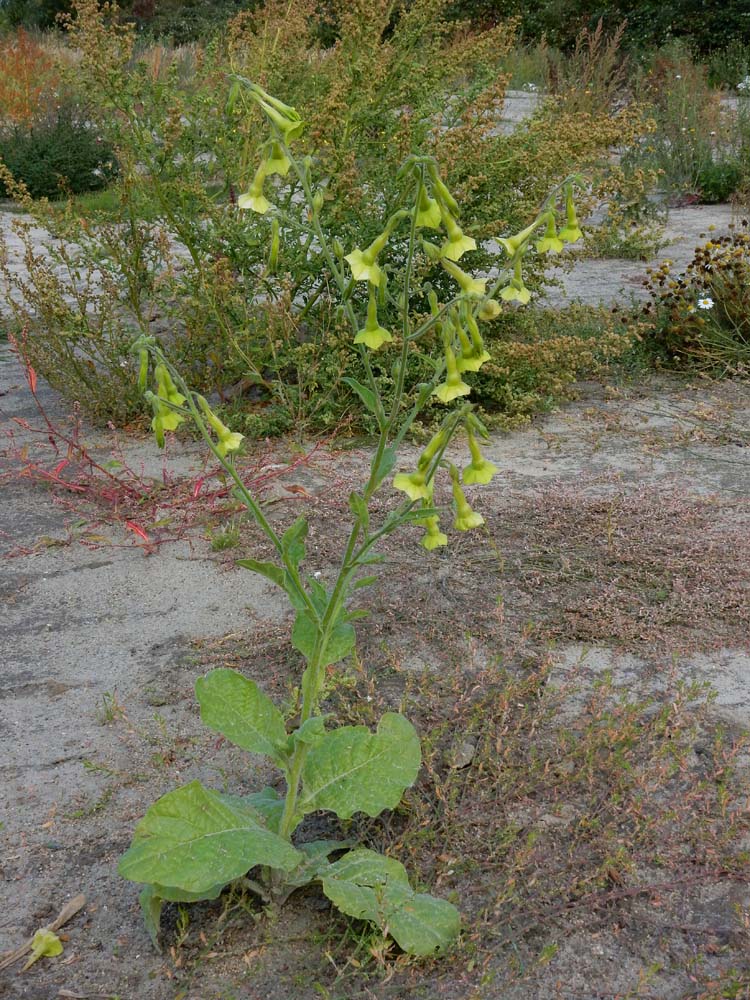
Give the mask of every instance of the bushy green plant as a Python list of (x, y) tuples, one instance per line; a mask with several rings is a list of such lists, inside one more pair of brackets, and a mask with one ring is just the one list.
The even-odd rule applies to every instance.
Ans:
[[(17, 182), (21, 183), (33, 198), (58, 198), (67, 194), (77, 194), (104, 189), (118, 173), (114, 150), (101, 136), (96, 128), (80, 119), (72, 109), (65, 108), (58, 111), (50, 120), (25, 126), (19, 125), (0, 136), (0, 157)], [(0, 184), (0, 195), (7, 197), (9, 193), (7, 186)]]
[[(481, 241), (515, 230), (536, 211), (561, 173), (586, 170), (590, 178), (589, 205), (605, 191), (615, 205), (621, 177), (610, 169), (611, 145), (634, 143), (647, 125), (638, 107), (609, 107), (612, 91), (600, 87), (596, 101), (570, 87), (509, 137), (497, 128), (498, 105), (506, 87), (501, 65), (514, 37), (512, 24), (474, 33), (445, 20), (446, 0), (418, 0), (392, 25), (390, 2), (338, 2), (340, 39), (331, 50), (322, 50), (316, 33), (314, 0), (294, 4), (273, 0), (233, 21), (225, 38), (204, 49), (136, 48), (133, 27), (121, 22), (116, 8), (90, 0), (78, 0), (69, 32), (79, 57), (67, 78), (92, 103), (91, 115), (119, 153), (120, 179), (107, 226), (83, 217), (79, 206), (26, 206), (59, 240), (73, 242), (79, 271), (104, 269), (121, 293), (97, 298), (101, 327), (149, 329), (200, 391), (219, 391), (245, 430), (261, 433), (293, 426), (332, 427), (350, 417), (354, 397), (344, 377), (362, 377), (345, 349), (320, 254), (304, 241), (284, 240), (273, 269), (269, 268), (267, 221), (237, 209), (237, 199), (252, 181), (250, 158), (261, 119), (223, 100), (228, 69), (262, 80), (312, 111), (302, 147), (326, 176), (321, 225), (342, 240), (375, 238), (379, 214), (399, 209), (401, 193), (393, 178), (407, 152), (420, 147), (433, 155), (462, 202), (465, 228), (477, 242), (477, 267), (492, 266), (491, 245)], [(47, 311), (25, 308), (26, 289), (14, 296), (20, 326), (29, 329), (28, 348), (40, 373), (58, 380), (70, 357), (93, 352), (97, 379), (82, 387), (79, 372), (70, 373), (69, 390), (100, 418), (115, 395), (118, 420), (134, 394), (109, 391), (124, 377), (119, 350), (104, 358), (96, 335), (89, 344), (92, 302), (67, 294), (65, 323), (46, 328), (65, 290), (49, 281), (42, 262), (32, 262), (26, 288), (37, 301), (52, 293), (55, 301)], [(543, 280), (546, 257), (527, 261), (532, 290)], [(424, 380), (423, 361), (410, 357), (408, 385)], [(437, 291), (449, 280), (438, 270), (432, 275)], [(278, 198), (291, 196), (280, 180)]]
[[(564, 184), (565, 225), (557, 232), (557, 191), (550, 195), (530, 225), (501, 241), (505, 265), (490, 286), (457, 263), (477, 245), (458, 225), (459, 206), (431, 157), (410, 155), (399, 172), (403, 206), (388, 215), (375, 238), (347, 249), (324, 229), (322, 187), (316, 182), (312, 159), (292, 152), (305, 127), (297, 112), (245, 78), (236, 79), (230, 100), (245, 108), (257, 107), (268, 121), (272, 140), (261, 144), (261, 160), (239, 206), (272, 222), (268, 234), (271, 265), (278, 255), (280, 238), (315, 241), (364, 371), (364, 381), (347, 380), (378, 429), (367, 483), (349, 496), (351, 524), (337, 576), (330, 585), (303, 571), (308, 523), (301, 517), (279, 535), (235, 469), (231, 457), (242, 446), (242, 435), (224, 424), (201, 394), (195, 393), (151, 337), (138, 338), (139, 384), (145, 390), (153, 363), (154, 390), (145, 393), (153, 408), (152, 426), (158, 443), (189, 418), (234, 484), (234, 490), (273, 547), (272, 560), (242, 559), (238, 564), (267, 578), (285, 593), (295, 612), (291, 643), (307, 663), (288, 719), (255, 683), (236, 671), (219, 667), (195, 683), (203, 721), (243, 750), (267, 757), (284, 775), (285, 795), (270, 788), (245, 796), (215, 792), (194, 781), (163, 796), (146, 812), (120, 865), (121, 875), (147, 885), (140, 897), (147, 925), (156, 942), (163, 903), (215, 899), (228, 884), (239, 880), (267, 903), (280, 904), (299, 887), (318, 881), (327, 897), (345, 914), (374, 923), (409, 953), (422, 956), (442, 952), (459, 934), (459, 912), (448, 902), (414, 891), (400, 862), (346, 841), (293, 841), (293, 835), (307, 815), (328, 810), (344, 821), (361, 812), (372, 817), (396, 807), (417, 776), (422, 759), (418, 735), (409, 721), (399, 713), (386, 712), (373, 732), (362, 725), (333, 727), (321, 706), (327, 688), (327, 671), (355, 649), (356, 593), (373, 582), (379, 541), (408, 523), (424, 526), (423, 546), (429, 551), (449, 543), (432, 496), (436, 477), (447, 472), (455, 505), (454, 530), (467, 531), (484, 524), (483, 516), (471, 508), (463, 487), (488, 483), (498, 469), (481, 454), (479, 438), (487, 434), (468, 400), (472, 385), (465, 381), (491, 360), (479, 326), (499, 314), (498, 300), (528, 303), (522, 267), (533, 239), (540, 254), (581, 239), (570, 180)], [(407, 498), (382, 518), (372, 500), (398, 464), (398, 447), (432, 398), (441, 403), (444, 415), (413, 470), (397, 472), (391, 482)], [(423, 351), (430, 371), (412, 399), (406, 391), (406, 367), (413, 352)], [(466, 434), (471, 459), (462, 472), (446, 459), (446, 449), (459, 431)], [(391, 380), (385, 391), (372, 366), (381, 353), (389, 356)], [(272, 178), (288, 178), (296, 197), (277, 202)], [(451, 279), (444, 296), (437, 296), (431, 276), (440, 270)], [(422, 312), (415, 315), (413, 301), (422, 301)]]
[(650, 343), (665, 362), (717, 375), (745, 375), (750, 369), (750, 233), (746, 219), (728, 235), (710, 239), (696, 249), (695, 256), (682, 274), (673, 274), (669, 263), (665, 263), (650, 276), (651, 299), (645, 315), (651, 325)]

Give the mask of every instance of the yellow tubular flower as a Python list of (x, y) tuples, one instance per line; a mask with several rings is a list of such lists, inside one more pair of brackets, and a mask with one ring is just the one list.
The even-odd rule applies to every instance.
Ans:
[(475, 437), (471, 431), (467, 429), (468, 442), (471, 454), (471, 463), (463, 471), (463, 482), (467, 485), (487, 485), (493, 477), (499, 470), (496, 465), (483, 457)]
[(514, 275), (509, 284), (500, 291), (500, 297), (505, 301), (517, 301), (522, 304), (528, 303), (531, 297), (531, 293), (526, 287), (523, 280), (521, 255), (520, 254), (515, 258), (514, 269)]
[(439, 205), (437, 201), (430, 197), (425, 186), (421, 184), (420, 188), (419, 201), (416, 216), (416, 226), (422, 228), (440, 229), (441, 221), (441, 214)]
[(291, 166), (291, 162), (284, 152), (279, 142), (275, 140), (272, 143), (270, 153), (268, 157), (265, 161), (265, 172), (268, 176), (276, 174), (285, 178)]
[(266, 214), (272, 206), (263, 193), (263, 187), (266, 175), (265, 162), (260, 164), (257, 170), (248, 192), (239, 196), (237, 204), (240, 209), (245, 210), (249, 209), (261, 215)]
[(343, 258), (349, 263), (354, 280), (359, 281), (366, 280), (377, 287), (383, 279), (382, 271), (377, 263), (377, 257), (384, 248), (390, 234), (388, 229), (378, 236), (364, 252), (357, 248)]
[(417, 469), (414, 473), (400, 473), (395, 476), (392, 482), (394, 488), (407, 494), (410, 500), (415, 501), (421, 499), (429, 499), (431, 492), (429, 484), (427, 482), (425, 471)]
[(448, 210), (442, 209), (441, 214), (448, 236), (447, 242), (442, 246), (441, 251), (442, 256), (453, 261), (458, 261), (466, 251), (476, 250), (476, 243), (474, 239), (465, 235)]
[(499, 243), (510, 257), (515, 257), (518, 252), (528, 241), (539, 224), (541, 220), (537, 219), (523, 230), (513, 236), (506, 238), (498, 238), (497, 242)]
[(421, 522), (425, 528), (425, 533), (419, 543), (426, 549), (431, 550), (448, 544), (448, 536), (439, 529), (439, 519), (436, 515), (425, 519)]
[(446, 370), (446, 380), (432, 391), (443, 403), (448, 403), (461, 396), (471, 393), (471, 387), (462, 381), (458, 368), (455, 355), (450, 345), (446, 343), (445, 348)]
[(377, 300), (375, 290), (375, 285), (371, 284), (366, 323), (364, 327), (359, 330), (354, 339), (355, 344), (363, 344), (371, 350), (378, 350), (382, 345), (394, 341), (391, 333), (380, 325), (377, 316)]
[(559, 237), (556, 229), (554, 213), (550, 212), (548, 216), (547, 224), (547, 228), (544, 236), (537, 241), (535, 245), (538, 253), (559, 253), (563, 247), (563, 242)]
[(481, 514), (472, 510), (459, 483), (457, 470), (452, 467), (451, 472), (452, 489), (457, 512), (453, 527), (457, 530), (462, 531), (466, 531), (480, 526), (486, 522)]
[(486, 279), (475, 279), (465, 272), (450, 260), (441, 257), (440, 261), (442, 265), (448, 272), (458, 283), (463, 293), (470, 297), (475, 297), (479, 298), (484, 297), (486, 290)]
[(578, 223), (575, 206), (573, 200), (573, 194), (572, 187), (568, 186), (566, 194), (566, 225), (558, 234), (559, 239), (566, 243), (572, 244), (581, 239), (583, 235)]

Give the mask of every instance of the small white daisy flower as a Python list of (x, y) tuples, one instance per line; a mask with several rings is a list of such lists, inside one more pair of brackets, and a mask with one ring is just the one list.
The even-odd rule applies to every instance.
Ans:
[(705, 310), (709, 310), (714, 307), (714, 302), (712, 298), (705, 296), (707, 297), (699, 298), (697, 304), (699, 308)]

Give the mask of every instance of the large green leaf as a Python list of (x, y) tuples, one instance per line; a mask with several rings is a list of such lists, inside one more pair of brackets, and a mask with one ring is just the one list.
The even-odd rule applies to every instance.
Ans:
[(342, 727), (327, 734), (308, 754), (303, 769), (303, 789), (298, 808), (305, 814), (320, 809), (334, 811), (341, 819), (347, 819), (360, 810), (373, 818), (385, 809), (397, 807), (405, 789), (415, 781), (421, 762), (421, 751), (418, 737), (411, 723), (400, 714), (387, 712), (381, 719), (375, 734), (364, 726)]
[(389, 933), (404, 951), (419, 956), (433, 955), (443, 950), (455, 940), (460, 930), (460, 917), (456, 908), (446, 901), (421, 893), (417, 893), (411, 888), (406, 871), (399, 862), (365, 849), (359, 849), (349, 853), (326, 869), (321, 880), (325, 894), (343, 912), (355, 918), (368, 920), (378, 925), (384, 933)]
[[(356, 635), (353, 627), (348, 623), (339, 621), (332, 630), (321, 659), (321, 666), (327, 666), (338, 662), (351, 652), (355, 645)], [(318, 635), (318, 627), (306, 611), (298, 611), (292, 633), (292, 644), (308, 661), (312, 658)]]
[(275, 789), (266, 786), (260, 791), (244, 796), (235, 795), (230, 793), (216, 793), (222, 800), (233, 806), (247, 807), (260, 813), (267, 828), (275, 833), (278, 832), (285, 805), (285, 799), (279, 796)]
[(135, 882), (150, 883), (194, 893), (204, 893), (243, 875), (254, 866), (262, 864), (288, 872), (303, 860), (300, 852), (265, 826), (262, 815), (250, 806), (230, 801), (194, 781), (168, 793), (151, 806), (136, 828), (132, 845), (119, 862), (118, 870), (122, 876)]
[(208, 727), (221, 733), (234, 744), (248, 751), (268, 756), (284, 766), (287, 736), (283, 717), (272, 701), (259, 689), (255, 683), (238, 672), (227, 668), (218, 668), (196, 681), (195, 690), (201, 709), (201, 718)]

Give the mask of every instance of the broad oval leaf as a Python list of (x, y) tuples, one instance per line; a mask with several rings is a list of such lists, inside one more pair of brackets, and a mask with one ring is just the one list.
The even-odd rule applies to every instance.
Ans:
[(302, 856), (292, 845), (267, 828), (260, 813), (246, 805), (227, 801), (218, 794), (194, 781), (187, 785), (169, 792), (151, 806), (136, 828), (132, 845), (119, 861), (118, 870), (123, 877), (136, 882), (149, 883), (193, 893), (203, 893), (238, 878), (258, 864), (287, 871), (300, 864)]
[(398, 713), (386, 713), (381, 719), (375, 734), (364, 726), (342, 727), (329, 733), (309, 751), (303, 770), (303, 788), (298, 807), (304, 814), (320, 809), (334, 811), (339, 818), (348, 819), (359, 810), (374, 818), (384, 810), (398, 805), (405, 789), (414, 783), (421, 763), (421, 748), (415, 729), (407, 719)]
[(324, 870), (321, 880), (324, 893), (343, 912), (355, 918), (369, 920), (391, 935), (403, 950), (413, 955), (424, 956), (433, 955), (445, 949), (456, 939), (460, 930), (460, 915), (452, 904), (427, 894), (415, 893), (409, 883), (406, 871), (399, 862), (364, 848), (350, 852)]
[(219, 668), (196, 680), (195, 691), (200, 704), (202, 721), (210, 728), (221, 733), (234, 744), (250, 752), (264, 754), (284, 766), (287, 735), (283, 717), (269, 697), (263, 693), (253, 681), (233, 669)]

